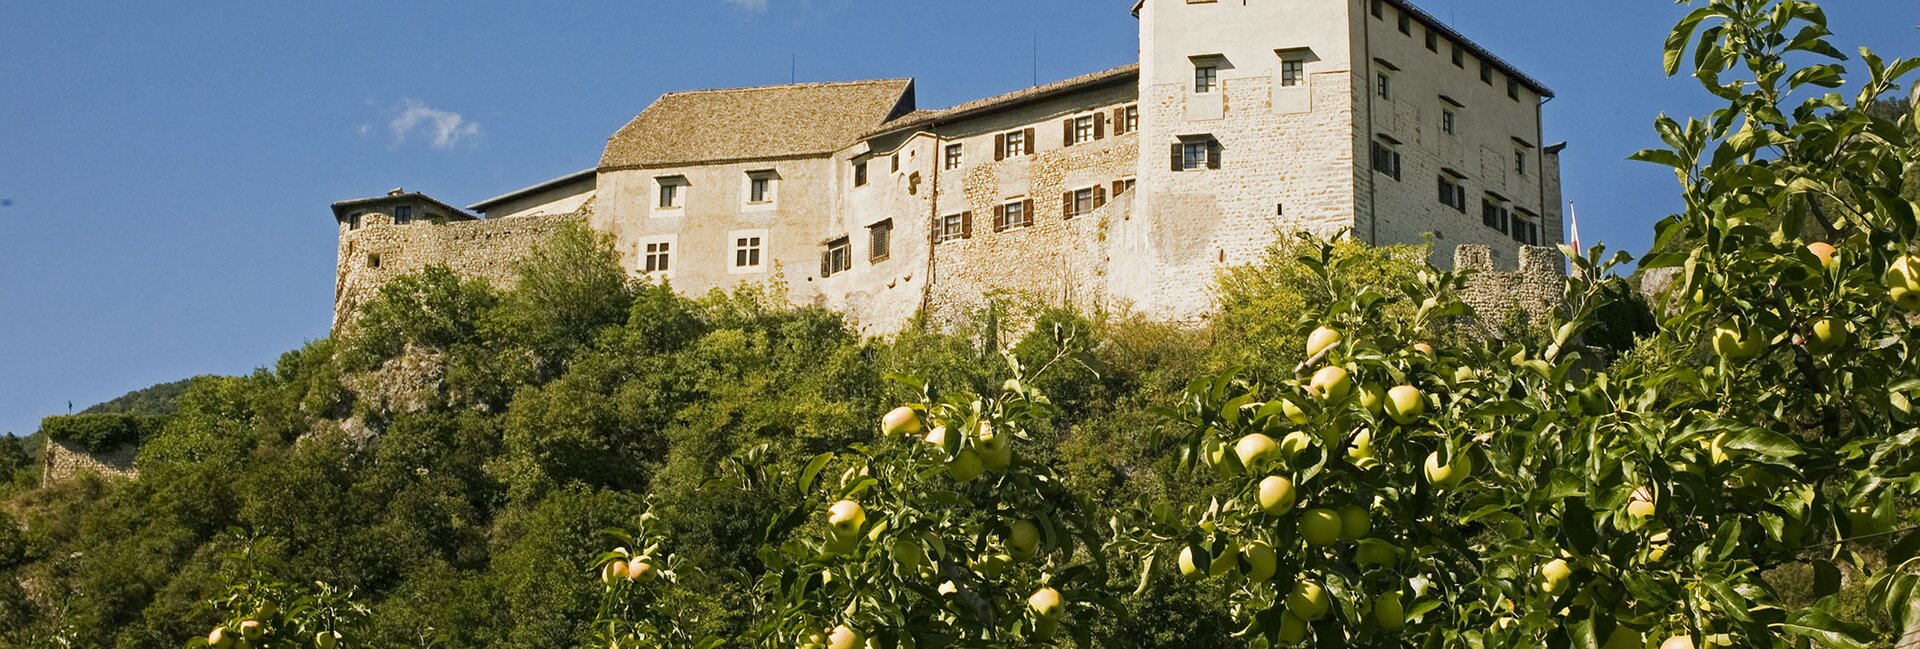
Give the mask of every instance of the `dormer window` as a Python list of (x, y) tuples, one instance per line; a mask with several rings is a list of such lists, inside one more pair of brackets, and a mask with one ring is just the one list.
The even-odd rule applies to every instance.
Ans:
[(777, 201), (778, 174), (771, 170), (747, 172), (747, 203), (752, 206), (771, 206)]
[(685, 204), (688, 182), (684, 176), (670, 176), (657, 178), (657, 209), (662, 210), (675, 210), (682, 209)]
[(413, 216), (413, 208), (409, 205), (400, 205), (395, 206), (393, 216), (395, 225), (405, 225), (411, 223)]

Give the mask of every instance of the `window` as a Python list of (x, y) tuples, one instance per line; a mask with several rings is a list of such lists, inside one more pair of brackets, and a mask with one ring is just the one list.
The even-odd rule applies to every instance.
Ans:
[(363, 214), (358, 212), (350, 215), (347, 220), (349, 230), (356, 230), (360, 228)]
[(995, 208), (995, 214), (994, 231), (999, 232), (1011, 229), (1031, 226), (1033, 221), (1032, 200), (1022, 200), (1004, 204)]
[(1114, 181), (1111, 194), (1115, 197), (1125, 194), (1134, 190), (1136, 183), (1136, 179), (1127, 179)]
[(943, 216), (936, 221), (934, 236), (935, 243), (946, 241), (970, 238), (971, 232), (971, 212), (964, 212)]
[(962, 144), (957, 143), (946, 146), (944, 153), (944, 168), (948, 170), (958, 169), (963, 165), (964, 147)]
[(1454, 43), (1451, 49), (1451, 62), (1457, 67), (1464, 68), (1464, 49), (1460, 44)]
[(854, 183), (855, 187), (864, 186), (868, 183), (868, 175), (867, 164), (865, 160), (854, 162)]
[(1096, 139), (1096, 120), (1092, 115), (1068, 119), (1066, 123), (1065, 143), (1069, 146), (1082, 143), (1090, 142)]
[(762, 268), (763, 235), (755, 234), (736, 234), (733, 238), (734, 259), (733, 268), (737, 270), (746, 270)]
[(1466, 204), (1466, 190), (1455, 178), (1448, 174), (1443, 174), (1438, 177), (1438, 194), (1439, 202), (1460, 212), (1465, 214)]
[(1396, 180), (1401, 180), (1401, 154), (1387, 142), (1376, 140), (1372, 147), (1372, 167), (1377, 172), (1391, 177)]
[(1425, 32), (1425, 43), (1427, 48), (1432, 52), (1438, 52), (1438, 34), (1434, 31), (1430, 29)]
[(1490, 199), (1483, 199), (1483, 224), (1500, 232), (1505, 233), (1509, 232), (1509, 222), (1511, 214), (1506, 208)]
[(684, 207), (686, 181), (684, 177), (665, 177), (657, 179), (659, 193), (658, 208), (665, 210), (678, 209)]
[(755, 205), (766, 205), (774, 203), (777, 197), (777, 174), (772, 171), (762, 171), (748, 172), (748, 203)]
[(890, 156), (890, 172), (894, 173), (898, 173), (900, 169), (900, 158), (898, 153), (895, 153)]
[(1384, 100), (1392, 100), (1391, 76), (1384, 72), (1377, 74), (1376, 80), (1376, 91), (1379, 97)]
[(1195, 79), (1194, 92), (1199, 93), (1212, 93), (1216, 87), (1218, 70), (1217, 65), (1208, 64), (1204, 65), (1197, 65), (1195, 69)]
[(1519, 88), (1519, 84), (1518, 79), (1510, 76), (1507, 80), (1507, 93), (1510, 99), (1517, 101), (1520, 99)]
[(1025, 131), (1013, 131), (996, 137), (1000, 142), (998, 157), (1002, 159), (1017, 157), (1031, 153), (1030, 142)]
[(1377, 19), (1383, 18), (1383, 0), (1372, 0), (1371, 5), (1371, 15)]
[(822, 277), (828, 277), (851, 269), (851, 246), (849, 237), (841, 237), (827, 243), (826, 249), (822, 255), (822, 266), (821, 273)]
[(381, 257), (377, 254), (371, 254), (367, 256), (367, 266), (370, 268), (377, 269), (381, 267)]
[(1520, 175), (1526, 175), (1528, 172), (1528, 154), (1526, 150), (1522, 149), (1517, 149), (1514, 153), (1514, 164), (1516, 173)]
[(1443, 109), (1441, 127), (1444, 134), (1451, 135), (1457, 135), (1457, 115), (1453, 109)]
[(671, 242), (655, 242), (645, 244), (645, 253), (643, 259), (643, 270), (647, 273), (664, 273), (670, 271)]
[(394, 207), (393, 221), (395, 225), (405, 225), (410, 223), (413, 217), (413, 207), (409, 205), (399, 205)]
[(1515, 241), (1524, 245), (1539, 245), (1539, 233), (1538, 226), (1532, 219), (1532, 214), (1520, 210), (1513, 214), (1510, 222), (1511, 238)]
[(1480, 65), (1480, 74), (1482, 82), (1488, 85), (1492, 85), (1494, 77), (1493, 73), (1493, 69), (1490, 63), (1483, 60)]
[(1063, 215), (1068, 218), (1089, 214), (1102, 206), (1105, 199), (1105, 188), (1098, 186), (1065, 192), (1063, 196)]
[(888, 219), (868, 226), (870, 257), (870, 262), (879, 262), (890, 258), (891, 234), (893, 227), (892, 220)]
[(1221, 147), (1217, 140), (1205, 136), (1185, 139), (1173, 145), (1172, 154), (1173, 171), (1186, 171), (1204, 168), (1211, 169), (1221, 169)]
[(1398, 14), (1398, 28), (1401, 33), (1405, 35), (1411, 35), (1411, 16), (1403, 11)]
[(1122, 125), (1121, 132), (1125, 133), (1137, 131), (1139, 129), (1140, 117), (1139, 107), (1136, 105), (1131, 105), (1124, 108), (1122, 112), (1122, 118), (1120, 121)]
[(1300, 59), (1282, 59), (1281, 68), (1281, 86), (1286, 87), (1300, 86), (1304, 76), (1304, 61)]

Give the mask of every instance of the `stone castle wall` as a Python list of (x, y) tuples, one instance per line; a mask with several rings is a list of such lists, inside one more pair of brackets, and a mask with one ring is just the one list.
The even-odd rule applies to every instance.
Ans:
[(84, 473), (93, 473), (106, 477), (136, 477), (134, 463), (139, 447), (135, 444), (126, 444), (104, 453), (91, 453), (77, 443), (48, 438), (43, 454), (42, 485), (51, 485), (69, 480)]
[(1565, 285), (1564, 258), (1555, 248), (1531, 246), (1520, 248), (1518, 264), (1510, 271), (1496, 266), (1492, 248), (1486, 245), (1471, 244), (1458, 246), (1454, 253), (1455, 272), (1470, 272), (1460, 298), (1472, 307), (1483, 323), (1494, 326), (1506, 322), (1517, 314), (1523, 314), (1529, 321), (1544, 323), (1562, 302)]
[(350, 231), (345, 223), (340, 226), (334, 329), (339, 330), (363, 304), (375, 296), (382, 285), (389, 280), (440, 263), (464, 277), (483, 279), (500, 288), (513, 282), (515, 264), (526, 257), (536, 245), (568, 223), (584, 223), (593, 206), (589, 205), (570, 215), (454, 222), (442, 224), (421, 222), (405, 225), (393, 225), (388, 215), (377, 213), (364, 214), (361, 227)]

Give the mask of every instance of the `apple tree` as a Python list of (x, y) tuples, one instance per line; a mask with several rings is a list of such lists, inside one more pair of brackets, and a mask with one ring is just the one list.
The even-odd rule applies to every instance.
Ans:
[(211, 647), (215, 649), (346, 648), (366, 646), (364, 629), (372, 611), (355, 600), (354, 592), (323, 582), (301, 584), (277, 576), (286, 572), (277, 562), (260, 552), (256, 541), (229, 559), (241, 567), (232, 573), (246, 576), (232, 580), (223, 594), (207, 603), (222, 619), (205, 636), (192, 638), (185, 643), (186, 647)]
[(722, 640), (714, 636), (695, 636), (693, 613), (675, 598), (673, 587), (679, 584), (682, 573), (692, 569), (666, 550), (667, 536), (652, 513), (641, 514), (637, 528), (608, 530), (606, 534), (622, 544), (602, 554), (595, 565), (595, 573), (606, 588), (594, 626), (597, 642), (610, 648), (709, 649), (722, 645)]
[[(1213, 473), (1236, 494), (1199, 508), (1145, 512), (1121, 534), (1120, 551), (1175, 559), (1182, 574), (1213, 585), (1254, 646), (1695, 647), (1882, 647), (1911, 623), (1920, 541), (1912, 512), (1920, 489), (1920, 356), (1912, 326), (1920, 309), (1920, 256), (1914, 255), (1916, 205), (1899, 196), (1902, 178), (1920, 165), (1919, 112), (1888, 119), (1863, 111), (1920, 65), (1860, 51), (1866, 75), (1850, 98), (1838, 93), (1848, 71), (1816, 4), (1791, 0), (1715, 0), (1698, 4), (1667, 41), (1668, 73), (1685, 67), (1727, 107), (1684, 123), (1663, 117), (1656, 127), (1667, 147), (1634, 156), (1675, 169), (1687, 209), (1659, 223), (1655, 250), (1642, 269), (1677, 268), (1678, 296), (1655, 331), (1624, 362), (1601, 368), (1580, 343), (1603, 304), (1598, 281), (1626, 258), (1575, 250), (1563, 307), (1546, 322), (1550, 343), (1504, 342), (1484, 337), (1457, 294), (1462, 278), (1433, 270), (1402, 286), (1356, 285), (1340, 280), (1330, 252), (1301, 259), (1319, 272), (1329, 308), (1302, 315), (1308, 359), (1293, 376), (1256, 383), (1227, 375), (1194, 381), (1183, 404), (1164, 413), (1178, 422), (1186, 468)], [(1779, 583), (1792, 570), (1810, 574), (1810, 592), (1786, 592)], [(1842, 591), (1866, 594), (1863, 610), (1842, 610)]]

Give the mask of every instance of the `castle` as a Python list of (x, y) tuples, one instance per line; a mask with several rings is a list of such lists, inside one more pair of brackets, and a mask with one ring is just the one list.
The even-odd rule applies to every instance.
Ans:
[(1405, 0), (1138, 0), (1139, 63), (933, 111), (916, 106), (914, 80), (896, 79), (680, 92), (664, 95), (609, 138), (599, 166), (473, 204), (469, 212), (408, 191), (333, 204), (340, 232), (335, 327), (340, 327), (385, 279), (435, 263), (501, 284), (510, 281), (512, 263), (558, 225), (576, 219), (613, 236), (626, 266), (692, 294), (749, 282), (782, 281), (794, 301), (844, 310), (869, 334), (898, 331), (921, 309), (935, 315), (975, 309), (993, 292), (1015, 290), (1086, 309), (1123, 307), (1162, 319), (1189, 319), (1211, 311), (1209, 288), (1219, 267), (1252, 262), (1285, 230), (1342, 231), (1371, 244), (1434, 242), (1436, 264), (1454, 263), (1455, 248), (1467, 251), (1462, 266), (1518, 265), (1544, 281), (1506, 281), (1513, 286), (1555, 285), (1561, 267), (1535, 247), (1561, 241), (1559, 145), (1545, 145), (1541, 110), (1552, 91)]

